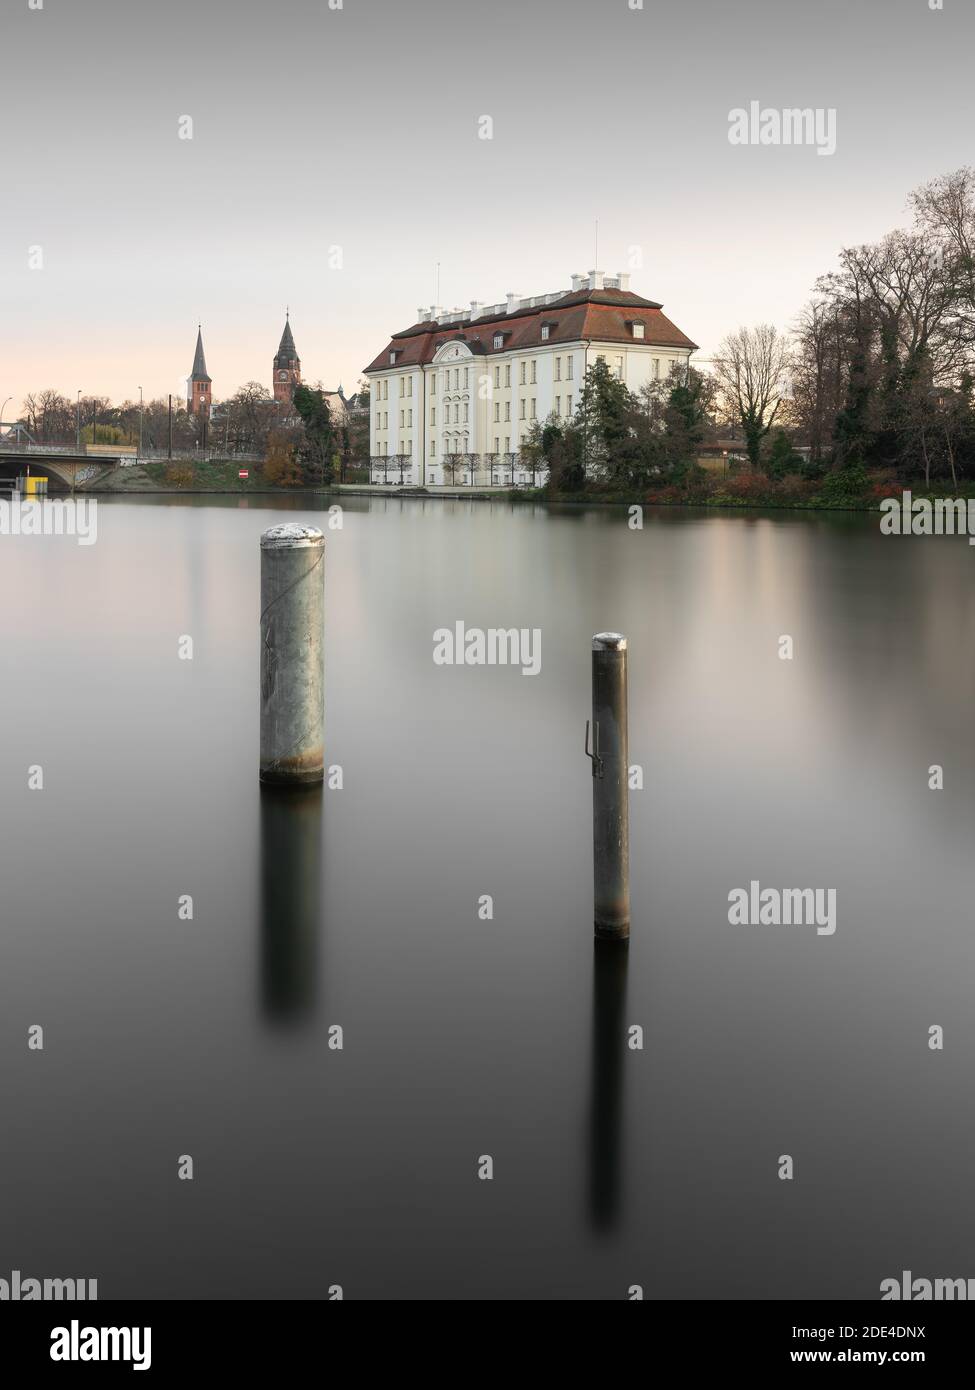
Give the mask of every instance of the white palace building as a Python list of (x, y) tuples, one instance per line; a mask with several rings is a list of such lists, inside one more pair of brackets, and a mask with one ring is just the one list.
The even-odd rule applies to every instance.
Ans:
[(525, 299), (510, 292), (504, 305), (471, 302), (469, 310), (418, 309), (418, 322), (397, 334), (363, 372), (370, 382), (370, 448), (372, 481), (428, 486), (468, 482), (527, 483), (531, 475), (519, 465), (518, 452), (533, 421), (570, 418), (576, 410), (587, 369), (600, 356), (633, 393), (649, 380), (668, 377), (673, 364), (686, 364), (697, 346), (662, 313), (662, 305), (630, 292), (628, 274), (609, 276), (594, 269), (586, 276), (572, 275), (572, 289)]

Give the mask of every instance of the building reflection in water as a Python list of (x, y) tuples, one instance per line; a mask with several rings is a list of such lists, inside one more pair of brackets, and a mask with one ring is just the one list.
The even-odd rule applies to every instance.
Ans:
[(592, 1227), (607, 1232), (615, 1227), (620, 1211), (621, 1184), (624, 1070), (626, 1042), (625, 1029), (625, 1007), (629, 943), (596, 938), (594, 942), (592, 1064), (589, 1134), (589, 1214)]
[(310, 1018), (316, 1008), (319, 921), (322, 879), (322, 787), (282, 789), (261, 785), (261, 992), (264, 1017), (273, 1024), (297, 1023)]

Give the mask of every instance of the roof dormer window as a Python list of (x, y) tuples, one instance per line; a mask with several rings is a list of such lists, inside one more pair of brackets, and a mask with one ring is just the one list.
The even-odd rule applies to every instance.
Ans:
[(645, 339), (645, 325), (641, 322), (633, 322), (631, 325), (633, 339)]
[(550, 326), (547, 324), (543, 324), (541, 328), (541, 337), (543, 341), (548, 341), (550, 334)]
[(395, 364), (400, 354), (399, 350), (391, 350), (389, 356), (389, 360), (391, 365)]
[(504, 334), (499, 332), (494, 334), (493, 341), (493, 346), (495, 350), (499, 350), (503, 348), (504, 340)]

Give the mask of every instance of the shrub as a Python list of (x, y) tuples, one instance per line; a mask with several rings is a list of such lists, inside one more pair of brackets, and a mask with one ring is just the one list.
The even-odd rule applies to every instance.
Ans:
[(273, 434), (269, 436), (264, 465), (264, 479), (273, 486), (300, 486), (303, 480), (301, 468), (291, 443), (277, 434)]
[(804, 500), (810, 491), (809, 485), (802, 476), (800, 472), (791, 472), (783, 477), (775, 490), (776, 500), (784, 503)]
[(854, 464), (848, 467), (831, 472), (822, 480), (819, 489), (819, 495), (826, 502), (836, 504), (863, 499), (870, 484), (870, 478), (862, 464)]
[(734, 500), (745, 502), (759, 502), (769, 500), (772, 493), (768, 479), (764, 473), (742, 472), (730, 476), (724, 480), (723, 491)]
[(165, 473), (165, 479), (168, 485), (175, 487), (182, 487), (191, 485), (195, 479), (193, 469), (190, 465), (183, 463), (173, 463), (167, 466)]

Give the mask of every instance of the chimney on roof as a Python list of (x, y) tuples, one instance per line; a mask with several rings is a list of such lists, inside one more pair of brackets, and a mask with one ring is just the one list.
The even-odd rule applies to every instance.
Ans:
[(483, 302), (477, 301), (470, 301), (470, 314), (471, 320), (481, 317), (483, 315), (485, 306)]
[(619, 289), (622, 291), (629, 291), (630, 274), (628, 273), (619, 272), (617, 276)]
[(589, 273), (589, 290), (600, 290), (604, 288), (604, 271), (593, 269)]
[(432, 319), (438, 322), (443, 318), (444, 314), (442, 306), (434, 306), (431, 310)]
[(572, 291), (574, 293), (581, 291), (586, 283), (587, 277), (581, 274), (576, 273), (571, 275)]
[(517, 292), (507, 292), (506, 298), (507, 302), (506, 312), (509, 314), (516, 311), (519, 308), (520, 296)]
[(422, 306), (417, 309), (417, 322), (424, 322), (427, 320), (428, 312), (427, 308)]

